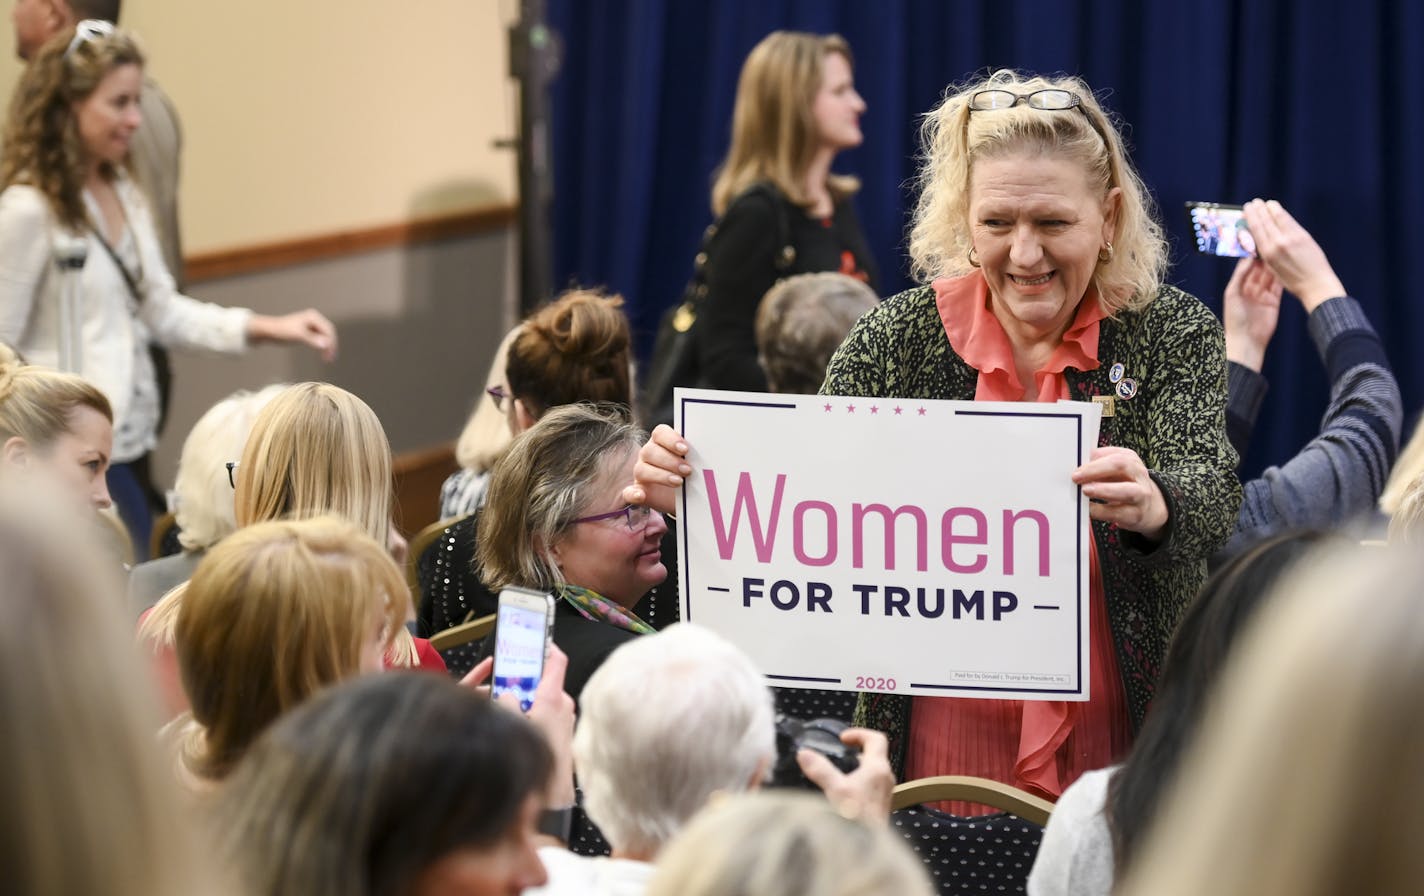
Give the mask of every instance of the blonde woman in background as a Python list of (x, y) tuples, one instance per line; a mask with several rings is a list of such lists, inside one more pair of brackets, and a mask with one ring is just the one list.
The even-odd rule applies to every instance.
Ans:
[(663, 852), (647, 891), (648, 896), (837, 896), (930, 896), (934, 893), (920, 859), (884, 824), (845, 818), (823, 798), (782, 791), (731, 796), (713, 805), (691, 821)]
[(225, 892), (208, 869), (196, 874), (194, 858), (202, 854), (152, 740), (158, 717), (119, 609), (122, 592), (118, 574), (78, 516), (39, 495), (20, 494), (15, 482), (0, 484), (0, 581), (6, 583), (0, 608), (0, 792), (8, 821), (0, 835), (0, 861), (7, 895), (104, 894), (111, 896), (170, 896)]
[(182, 552), (136, 565), (129, 574), (128, 597), (129, 609), (136, 617), (171, 589), (189, 578), (206, 550), (237, 528), (234, 509), (234, 491), (225, 465), (241, 455), (256, 416), (286, 385), (272, 385), (254, 393), (242, 389), (216, 403), (195, 423), (182, 447), (174, 487), (174, 517)]
[(363, 400), (348, 391), (328, 383), (308, 382), (289, 386), (269, 402), (257, 418), (234, 471), (235, 517), (238, 527), (283, 517), (300, 518), (331, 513), (349, 520), (382, 545), (390, 542), (392, 494), (391, 450), (379, 418)]
[[(392, 457), (383, 428), (371, 408), (350, 392), (327, 383), (306, 382), (289, 386), (269, 401), (256, 418), (240, 460), (234, 465), (235, 517), (239, 529), (262, 521), (332, 515), (341, 516), (380, 544), (391, 545)], [(141, 620), (139, 633), (153, 651), (161, 680), (172, 680), (175, 623), (184, 597), (181, 588), (166, 595)], [(414, 639), (404, 627), (396, 632), (386, 658), (389, 666), (445, 670), (444, 662), (425, 639)], [(390, 596), (404, 615), (410, 611), (409, 588)], [(182, 710), (183, 701), (170, 706)]]
[[(393, 487), (391, 450), (384, 429), (371, 407), (354, 394), (328, 383), (309, 382), (292, 385), (269, 402), (257, 419), (234, 474), (235, 516), (239, 528), (263, 520), (335, 514), (351, 522), (401, 560), (404, 543), (392, 524)], [(388, 665), (445, 671), (445, 664), (425, 639), (414, 639), (403, 627), (397, 634), (387, 658)], [(412, 615), (407, 588), (404, 599), (393, 595), (408, 619)]]
[(0, 472), (0, 480), (40, 478), (71, 498), (75, 506), (103, 510), (112, 506), (105, 476), (110, 460), (113, 428), (111, 404), (99, 390), (80, 377), (43, 367), (25, 365), (10, 347), (0, 344)]
[(177, 722), (179, 777), (199, 790), (218, 784), (269, 724), (322, 688), (365, 672), (381, 672), (384, 655), (401, 626), (407, 591), (402, 574), (383, 547), (345, 519), (329, 516), (296, 521), (266, 521), (242, 528), (210, 549), (185, 587), (174, 631), (179, 669), (192, 716)]
[(1128, 896), (1177, 894), (1331, 896), (1342, 893), (1409, 894), (1418, 892), (1424, 872), (1424, 717), (1418, 710), (1424, 696), (1424, 568), (1416, 550), (1355, 547), (1305, 565), (1280, 585), (1227, 669), (1214, 705), (1140, 858), (1120, 892)]
[(830, 172), (836, 154), (860, 145), (863, 139), (859, 121), (867, 106), (854, 87), (852, 55), (848, 43), (839, 36), (777, 30), (752, 49), (740, 73), (734, 107), (730, 148), (716, 175), (711, 198), (712, 211), (718, 219), (715, 235), (707, 241), (702, 272), (706, 289), (699, 308), (696, 337), (702, 383), (710, 388), (766, 391), (767, 381), (758, 360), (754, 328), (758, 303), (777, 280), (791, 274), (826, 271), (838, 272), (875, 285), (874, 265), (851, 200), (860, 183), (854, 178)]
[[(140, 558), (147, 556), (151, 509), (131, 465), (154, 447), (159, 413), (158, 388), (148, 344), (237, 354), (257, 342), (303, 343), (331, 361), (338, 347), (334, 326), (313, 309), (275, 317), (199, 302), (178, 293), (164, 260), (147, 206), (128, 173), (130, 146), (142, 122), (139, 103), (145, 57), (131, 36), (105, 21), (86, 20), (47, 41), (32, 58), (16, 86), (5, 127), (3, 161), (0, 168), (0, 339), (17, 347), (32, 362), (71, 370), (96, 384), (114, 407), (114, 457), (108, 480)], [(80, 270), (61, 274), (55, 263), (56, 246), (77, 245), (86, 257)]]

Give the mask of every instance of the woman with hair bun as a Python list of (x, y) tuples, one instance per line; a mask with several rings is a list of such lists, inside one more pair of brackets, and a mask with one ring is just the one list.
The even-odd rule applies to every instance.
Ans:
[[(501, 344), (485, 393), (466, 427), (467, 434), (488, 408), (504, 415), (509, 436), (516, 436), (534, 424), (546, 412), (554, 407), (581, 401), (631, 404), (630, 332), (621, 296), (581, 289), (569, 291), (530, 315)], [(482, 503), (488, 472), (498, 457), (477, 457), (483, 468), (476, 470), (477, 452), (462, 433), (461, 446), (471, 458), (442, 486), (442, 519), (475, 512)], [(507, 437), (499, 448), (500, 455), (508, 445)]]
[(101, 510), (112, 506), (105, 476), (109, 464), (113, 435), (113, 415), (109, 402), (99, 390), (80, 377), (50, 369), (22, 364), (14, 350), (0, 343), (0, 471), (0, 478), (8, 479), (15, 475), (40, 476), (73, 497), (75, 504)]
[(506, 363), (509, 421), (515, 436), (531, 427), (544, 413), (558, 406), (580, 402), (631, 404), (631, 371), (629, 326), (622, 309), (623, 297), (616, 295), (608, 296), (596, 291), (572, 290), (528, 318), (511, 347)]
[[(503, 378), (485, 390), (487, 396), (504, 415), (513, 437), (525, 432), (553, 408), (583, 402), (631, 407), (632, 369), (630, 332), (621, 297), (590, 290), (571, 290), (527, 317), (508, 346)], [(472, 517), (448, 528), (438, 548), (440, 575), (429, 575), (437, 570), (421, 569), (420, 633), (427, 636), (495, 611), (496, 596), (481, 583), (474, 570), (479, 519)], [(449, 479), (441, 493), (461, 498), (459, 503), (447, 502), (441, 508), (444, 517), (474, 514), (483, 506), (488, 475), (463, 469)]]

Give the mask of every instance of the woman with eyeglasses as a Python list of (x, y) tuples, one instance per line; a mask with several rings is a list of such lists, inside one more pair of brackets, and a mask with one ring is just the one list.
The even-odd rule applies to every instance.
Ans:
[[(1064, 399), (1105, 403), (1098, 449), (1071, 475), (1090, 504), (1090, 694), (1088, 703), (1000, 701), (862, 694), (858, 722), (890, 733), (905, 778), (964, 773), (998, 780), (1052, 799), (1084, 772), (1120, 761), (1146, 714), (1170, 634), (1206, 575), (1206, 560), (1232, 531), (1241, 498), (1234, 452), (1225, 434), (1226, 371), (1222, 327), (1203, 304), (1166, 283), (1167, 248), (1146, 190), (1128, 158), (1121, 135), (1086, 83), (1076, 78), (1049, 79), (1002, 71), (951, 90), (923, 124), (925, 159), (908, 243), (915, 271), (927, 284), (893, 297), (862, 317), (829, 365), (823, 393), (874, 397), (1053, 402)], [(686, 441), (661, 426), (645, 448), (630, 498), (667, 508), (688, 467)]]
[(158, 392), (149, 343), (237, 354), (256, 342), (304, 343), (331, 361), (337, 349), (336, 331), (325, 317), (313, 309), (276, 317), (199, 302), (177, 293), (164, 262), (150, 213), (128, 172), (129, 148), (141, 121), (139, 102), (145, 57), (132, 38), (105, 21), (85, 20), (43, 46), (25, 69), (13, 96), (6, 121), (0, 178), (0, 340), (14, 345), (32, 362), (78, 373), (98, 385), (114, 407), (114, 462), (108, 473), (109, 486), (141, 559), (147, 555), (151, 511), (143, 488), (130, 466), (154, 448), (159, 414)]
[(617, 646), (653, 629), (634, 612), (634, 606), (667, 576), (659, 544), (668, 526), (661, 515), (644, 505), (624, 502), (622, 490), (633, 481), (633, 469), (644, 435), (619, 408), (578, 404), (552, 409), (520, 436), (495, 466), (481, 520), (477, 557), (483, 581), (494, 591), (510, 585), (554, 592), (557, 600), (553, 640), (569, 657), (564, 689), (577, 700), (588, 678)]
[[(496, 358), (498, 372), (491, 370), (490, 382), (475, 412), (476, 417), (488, 408), (503, 415), (507, 431), (514, 436), (531, 427), (548, 409), (581, 401), (629, 404), (631, 395), (630, 331), (621, 296), (580, 289), (566, 292), (557, 299), (535, 311), (509, 336)], [(481, 505), (488, 475), (476, 471), (473, 461), (451, 476), (442, 488), (441, 515), (446, 518), (473, 512)]]
[[(490, 472), (476, 472), (480, 461), (487, 471), (508, 448), (508, 439), (527, 430), (552, 409), (581, 401), (629, 405), (631, 401), (631, 339), (621, 297), (588, 290), (571, 290), (529, 316), (510, 337), (500, 367), (467, 426), (467, 432), (501, 416), (505, 438), (496, 451), (478, 452), (461, 437), (461, 447), (470, 462), (450, 477), (442, 489), (441, 518), (466, 517), (451, 525), (420, 569), (419, 631), (427, 636), (496, 611), (496, 595), (474, 573), (474, 555), (481, 536), (478, 512), (485, 502)], [(450, 658), (451, 671), (469, 669), (475, 653), (457, 648)]]

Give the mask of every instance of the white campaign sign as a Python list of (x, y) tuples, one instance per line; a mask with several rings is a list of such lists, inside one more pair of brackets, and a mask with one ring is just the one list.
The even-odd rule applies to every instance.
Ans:
[(850, 398), (677, 389), (675, 423), (691, 445), (691, 475), (678, 498), (682, 618), (718, 631), (748, 652), (774, 684), (826, 689), (887, 691), (906, 694), (1081, 701), (1089, 698), (1088, 634), (1089, 542), (1087, 502), (1069, 476), (1097, 444), (1101, 408), (1092, 403), (1010, 403)]

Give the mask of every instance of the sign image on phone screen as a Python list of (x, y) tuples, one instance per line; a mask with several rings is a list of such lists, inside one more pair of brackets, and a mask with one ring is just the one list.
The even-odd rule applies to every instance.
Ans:
[(1187, 209), (1192, 225), (1198, 251), (1206, 254), (1227, 257), (1252, 257), (1256, 254), (1254, 240), (1247, 225), (1242, 206), (1208, 202), (1188, 202)]
[(492, 690), (493, 695), (512, 693), (517, 695), (521, 711), (529, 711), (542, 674), (551, 624), (553, 604), (549, 594), (510, 587), (501, 592), (497, 613)]

